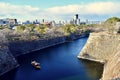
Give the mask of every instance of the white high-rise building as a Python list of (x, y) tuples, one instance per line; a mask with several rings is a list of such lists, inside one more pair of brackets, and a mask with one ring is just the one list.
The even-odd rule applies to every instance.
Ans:
[(76, 24), (80, 24), (80, 22), (79, 15), (77, 14), (74, 15), (73, 23)]

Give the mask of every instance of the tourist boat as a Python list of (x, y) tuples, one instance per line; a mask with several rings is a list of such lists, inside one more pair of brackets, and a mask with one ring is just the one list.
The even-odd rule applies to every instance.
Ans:
[(37, 69), (38, 69), (42, 68), (40, 67), (40, 63), (36, 62), (37, 61), (33, 61), (32, 60), (31, 65)]

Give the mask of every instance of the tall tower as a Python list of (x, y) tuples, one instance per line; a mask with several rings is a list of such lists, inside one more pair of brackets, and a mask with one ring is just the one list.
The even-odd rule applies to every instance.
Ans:
[(74, 17), (74, 24), (77, 24), (78, 22), (78, 18), (79, 20), (78, 15), (79, 14), (75, 14)]
[(75, 18), (77, 21), (78, 17), (78, 14), (75, 14)]

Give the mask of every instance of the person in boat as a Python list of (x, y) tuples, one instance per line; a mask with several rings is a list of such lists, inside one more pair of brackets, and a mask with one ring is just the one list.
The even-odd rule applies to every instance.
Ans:
[(31, 64), (37, 66), (41, 64), (35, 61), (32, 61)]
[(32, 61), (31, 63), (35, 68), (40, 69), (40, 63), (36, 62), (37, 61)]

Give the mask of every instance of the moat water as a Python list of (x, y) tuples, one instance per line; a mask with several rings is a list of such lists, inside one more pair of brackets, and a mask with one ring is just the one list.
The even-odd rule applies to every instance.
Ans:
[[(12, 70), (12, 71), (8, 73), (3, 76), (2, 77), (3, 80), (99, 80), (101, 77), (103, 70), (103, 66), (102, 64), (89, 61), (85, 60), (79, 60), (77, 57), (77, 56), (85, 44), (88, 38), (81, 38), (83, 39), (76, 40), (72, 42), (69, 42), (58, 45), (44, 49), (34, 52), (33, 52), (29, 54), (23, 55), (19, 57), (18, 58), (18, 62), (20, 65), (21, 66), (14, 70)], [(40, 70), (36, 70), (31, 64), (32, 59), (33, 60), (35, 60), (40, 63), (41, 67), (41, 69)]]

